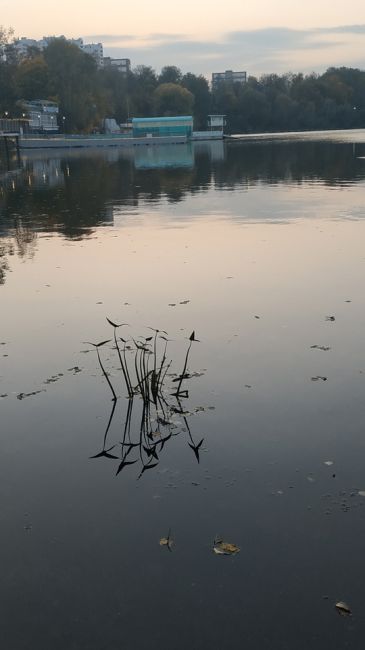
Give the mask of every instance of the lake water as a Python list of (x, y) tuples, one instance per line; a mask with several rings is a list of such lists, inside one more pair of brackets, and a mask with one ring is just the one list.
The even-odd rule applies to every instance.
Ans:
[[(365, 531), (365, 131), (250, 138), (244, 141), (115, 150), (32, 152), (13, 162), (9, 174), (0, 169), (0, 393), (1, 397), (0, 518), (1, 527), (0, 640), (3, 650), (238, 650), (356, 650), (363, 647), (365, 586), (364, 555)], [(113, 342), (100, 347), (100, 354), (118, 397), (115, 407), (91, 343), (114, 338), (106, 317), (127, 325), (117, 331), (125, 339), (154, 336), (149, 327), (168, 331), (168, 370), (158, 411), (152, 403), (146, 420), (140, 395), (129, 402)], [(193, 329), (199, 342), (193, 341), (182, 390), (188, 389), (189, 398), (173, 396)], [(216, 554), (217, 537), (240, 548), (234, 556)], [(341, 600), (350, 605), (352, 616), (340, 616), (334, 605)], [(127, 349), (127, 362), (134, 373), (134, 354)], [(160, 546), (160, 538), (173, 539), (173, 546)], [(166, 341), (157, 339), (160, 356)]]

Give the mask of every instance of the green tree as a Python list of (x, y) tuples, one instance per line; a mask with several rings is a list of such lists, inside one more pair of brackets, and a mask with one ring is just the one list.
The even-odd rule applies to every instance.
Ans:
[(94, 127), (99, 125), (103, 115), (102, 104), (100, 100), (101, 94), (98, 85), (97, 66), (93, 58), (83, 52), (76, 46), (69, 43), (63, 38), (54, 38), (44, 52), (44, 58), (49, 69), (50, 85), (50, 95), (57, 98), (59, 102), (61, 115), (65, 117), (66, 126), (67, 130), (88, 132)]
[(42, 54), (30, 59), (25, 59), (19, 63), (16, 70), (15, 81), (20, 97), (28, 100), (48, 98), (50, 91), (50, 86), (49, 69)]
[(207, 126), (207, 119), (211, 109), (211, 95), (208, 83), (205, 77), (201, 75), (198, 76), (191, 73), (187, 73), (182, 77), (181, 85), (192, 93), (194, 97), (194, 116), (195, 128), (198, 130), (204, 130)]
[(193, 110), (194, 98), (193, 94), (185, 88), (173, 83), (166, 83), (158, 86), (155, 91), (153, 96), (154, 110), (156, 115), (166, 116), (181, 115), (191, 115)]
[(163, 67), (158, 78), (158, 83), (161, 84), (171, 83), (176, 84), (180, 84), (183, 78), (181, 70), (178, 67), (170, 65), (172, 66), (167, 66)]

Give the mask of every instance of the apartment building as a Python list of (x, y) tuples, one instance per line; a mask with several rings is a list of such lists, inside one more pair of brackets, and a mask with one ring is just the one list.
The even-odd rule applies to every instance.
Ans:
[(247, 72), (243, 71), (237, 71), (227, 70), (224, 72), (220, 72), (212, 73), (212, 89), (214, 90), (222, 83), (233, 84), (237, 83), (241, 84), (245, 84), (247, 80)]

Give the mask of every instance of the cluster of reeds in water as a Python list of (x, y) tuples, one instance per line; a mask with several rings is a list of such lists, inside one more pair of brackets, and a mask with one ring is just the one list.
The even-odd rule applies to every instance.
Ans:
[[(191, 413), (183, 407), (181, 400), (189, 397), (189, 391), (182, 384), (192, 377), (188, 370), (188, 362), (192, 345), (196, 340), (194, 332), (190, 335), (181, 371), (173, 376), (171, 383), (166, 381), (173, 374), (169, 372), (172, 365), (168, 352), (169, 339), (166, 331), (152, 328), (147, 328), (154, 332), (150, 336), (126, 339), (118, 335), (118, 330), (128, 324), (118, 324), (106, 318), (113, 329), (113, 338), (90, 344), (95, 348), (100, 367), (112, 394), (113, 405), (105, 432), (102, 451), (91, 458), (103, 457), (120, 460), (117, 475), (127, 466), (140, 462), (141, 466), (140, 476), (147, 470), (157, 466), (160, 454), (169, 440), (183, 432), (187, 433), (189, 447), (193, 450), (196, 460), (200, 460), (199, 452), (204, 439), (195, 444), (187, 418)], [(106, 369), (101, 357), (100, 349), (112, 342), (118, 358), (121, 377), (126, 391), (127, 409), (122, 427), (122, 439), (112, 445), (108, 444), (108, 438), (115, 412), (118, 399), (117, 393), (110, 375)], [(139, 410), (139, 425), (134, 427), (133, 411), (135, 397), (141, 406)], [(179, 426), (181, 422), (176, 422), (176, 418), (181, 418), (183, 425)]]

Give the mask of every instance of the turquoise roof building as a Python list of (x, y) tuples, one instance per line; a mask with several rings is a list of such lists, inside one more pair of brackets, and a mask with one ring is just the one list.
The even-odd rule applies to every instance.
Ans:
[(180, 136), (190, 138), (193, 132), (193, 116), (172, 116), (170, 117), (157, 117), (133, 118), (132, 122), (133, 136), (134, 138), (143, 137), (153, 137)]

